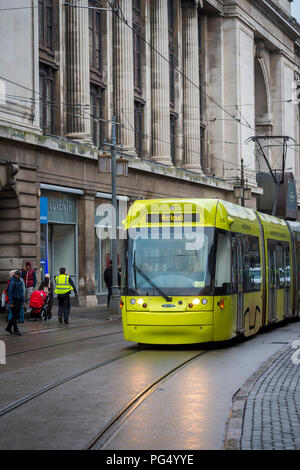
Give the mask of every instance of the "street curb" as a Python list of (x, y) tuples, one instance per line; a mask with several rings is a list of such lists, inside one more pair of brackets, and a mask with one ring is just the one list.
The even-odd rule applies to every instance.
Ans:
[(243, 426), (244, 412), (247, 400), (250, 392), (257, 381), (263, 374), (284, 352), (289, 346), (286, 345), (275, 353), (268, 359), (264, 361), (257, 371), (249, 377), (242, 387), (237, 392), (233, 397), (232, 405), (227, 423), (223, 450), (240, 450), (240, 446), (242, 434)]

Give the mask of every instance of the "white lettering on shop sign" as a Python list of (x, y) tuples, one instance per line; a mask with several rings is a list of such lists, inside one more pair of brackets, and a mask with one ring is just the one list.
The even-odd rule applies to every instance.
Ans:
[(66, 212), (74, 212), (75, 208), (75, 204), (73, 201), (60, 199), (50, 198), (49, 201), (49, 210), (53, 211)]

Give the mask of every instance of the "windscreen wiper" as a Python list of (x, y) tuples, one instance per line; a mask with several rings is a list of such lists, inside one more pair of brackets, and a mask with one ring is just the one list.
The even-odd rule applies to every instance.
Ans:
[(171, 302), (172, 300), (172, 298), (170, 297), (161, 290), (139, 267), (135, 264), (134, 263), (134, 267), (137, 272), (156, 290), (167, 302)]

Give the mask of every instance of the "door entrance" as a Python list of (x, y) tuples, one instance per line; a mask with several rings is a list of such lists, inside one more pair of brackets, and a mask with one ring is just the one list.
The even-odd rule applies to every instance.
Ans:
[(65, 267), (67, 274), (71, 276), (76, 287), (78, 288), (76, 262), (76, 233), (74, 225), (48, 224), (48, 257), (49, 271), (51, 274), (52, 281), (54, 281), (54, 277), (59, 274), (59, 268)]
[(268, 319), (270, 323), (274, 322), (276, 319), (276, 312), (277, 304), (276, 300), (277, 292), (276, 273), (277, 268), (276, 245), (274, 241), (268, 240), (267, 244), (268, 254)]
[(244, 322), (243, 287), (243, 282), (242, 249), (242, 244), (241, 239), (237, 238), (232, 238), (232, 265), (233, 273), (232, 271), (233, 287), (233, 292), (236, 293), (237, 297), (236, 309), (237, 313), (237, 333), (242, 333), (244, 330)]

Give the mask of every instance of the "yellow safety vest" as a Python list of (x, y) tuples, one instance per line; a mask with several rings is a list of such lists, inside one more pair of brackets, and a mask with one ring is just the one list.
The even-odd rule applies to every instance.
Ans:
[(60, 275), (55, 277), (55, 281), (56, 285), (55, 290), (55, 294), (65, 294), (71, 291), (73, 288), (69, 282), (69, 276), (64, 274), (62, 274)]

